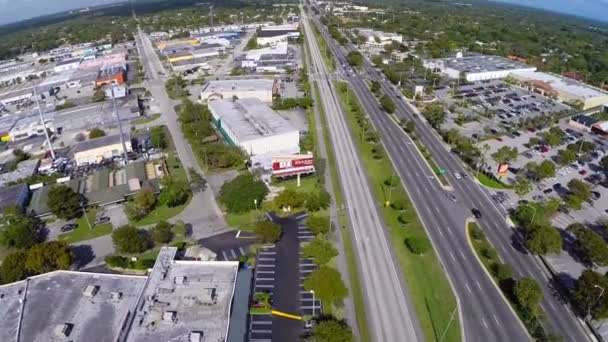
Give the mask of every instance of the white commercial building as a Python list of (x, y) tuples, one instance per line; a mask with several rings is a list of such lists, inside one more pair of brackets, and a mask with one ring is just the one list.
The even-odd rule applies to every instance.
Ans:
[(300, 132), (291, 123), (257, 98), (244, 98), (235, 101), (229, 100), (217, 100), (209, 101), (208, 105), (215, 125), (228, 143), (242, 147), (250, 155), (261, 155), (278, 153), (285, 154), (294, 154), (300, 151), (299, 140)]
[(460, 52), (457, 57), (427, 60), (423, 62), (424, 67), (438, 71), (454, 79), (464, 78), (469, 82), (504, 78), (513, 72), (532, 72), (536, 70), (536, 67), (531, 66), (502, 57), (487, 55), (479, 55), (463, 56)]
[(263, 31), (298, 31), (298, 23), (294, 23), (290, 24), (276, 25), (269, 26), (265, 26), (261, 27), (262, 32)]
[(55, 73), (59, 73), (71, 70), (77, 69), (79, 66), (81, 62), (81, 61), (80, 57), (75, 59), (69, 59), (63, 60), (57, 63), (53, 69)]
[(276, 81), (272, 79), (244, 79), (242, 80), (212, 80), (203, 86), (200, 96), (200, 101), (205, 101), (215, 99), (232, 99), (235, 97), (240, 99), (245, 98), (255, 98), (263, 102), (271, 103), (276, 89)]
[(248, 51), (245, 57), (245, 60), (250, 61), (258, 61), (264, 56), (287, 56), (288, 52), (288, 45), (285, 41), (285, 43), (280, 43), (273, 46), (259, 49), (252, 50)]
[(403, 37), (396, 33), (390, 33), (368, 29), (358, 29), (358, 35), (365, 37), (367, 39), (366, 44), (378, 46), (382, 46), (390, 44), (394, 41), (399, 42), (397, 43), (402, 43)]
[(510, 74), (520, 85), (541, 94), (578, 107), (584, 110), (591, 108), (598, 107), (608, 103), (608, 93), (584, 83), (571, 79), (543, 72), (523, 71), (514, 71)]

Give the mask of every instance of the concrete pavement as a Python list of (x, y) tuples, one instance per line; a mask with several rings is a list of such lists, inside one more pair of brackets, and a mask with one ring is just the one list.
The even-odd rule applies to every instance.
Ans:
[(423, 340), (416, 318), (408, 305), (401, 277), (391, 253), (383, 223), (379, 216), (373, 194), (367, 183), (364, 170), (340, 107), (333, 84), (327, 77), (328, 73), (305, 13), (302, 10), (304, 27), (307, 36), (311, 38), (307, 40), (320, 93), (336, 157), (336, 162), (347, 204), (347, 211), (353, 231), (355, 245), (359, 258), (359, 265), (366, 296), (366, 304), (372, 339), (376, 341), (414, 341)]

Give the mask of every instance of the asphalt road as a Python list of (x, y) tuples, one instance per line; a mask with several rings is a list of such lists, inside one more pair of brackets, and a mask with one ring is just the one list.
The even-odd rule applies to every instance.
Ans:
[(364, 288), (365, 299), (372, 339), (376, 341), (416, 341), (423, 340), (418, 323), (408, 303), (402, 278), (391, 252), (383, 222), (379, 216), (374, 197), (369, 186), (355, 145), (341, 110), (334, 87), (330, 80), (311, 28), (307, 20), (303, 20), (304, 25), (312, 61), (314, 73), (310, 78), (317, 81), (324, 110), (326, 115), (332, 143), (335, 152), (338, 171), (347, 204), (346, 210), (352, 227), (355, 245), (357, 252), (361, 277)]
[[(368, 88), (359, 75), (348, 78), (375, 125), (382, 133), (383, 141), (407, 188), (435, 244), (461, 302), (461, 317), (465, 330), (466, 341), (487, 340), (487, 335), (502, 339), (511, 339), (518, 334), (523, 337), (524, 332), (516, 317), (511, 313), (503, 299), (474, 259), (467, 242), (464, 227), (464, 219), (470, 215), (470, 209), (478, 208), (484, 216), (479, 221), (488, 238), (497, 249), (502, 259), (512, 266), (515, 275), (534, 278), (543, 286), (544, 296), (541, 305), (547, 316), (549, 331), (561, 335), (566, 341), (584, 341), (590, 338), (559, 295), (555, 295), (555, 281), (550, 279), (534, 257), (517, 250), (512, 243), (514, 232), (506, 222), (506, 213), (495, 206), (489, 197), (487, 191), (469, 178), (464, 180), (457, 180), (453, 175), (454, 170), (462, 174), (469, 173), (457, 157), (453, 155), (431, 128), (421, 120), (414, 119), (413, 114), (418, 111), (403, 100), (391, 84), (382, 77), (369, 62), (365, 61), (365, 75), (381, 82), (383, 92), (391, 97), (397, 106), (397, 117), (416, 120), (417, 135), (439, 165), (448, 171), (446, 175), (459, 202), (455, 204), (447, 201), (445, 191), (437, 182), (428, 178), (433, 174), (402, 130), (383, 113)], [(325, 38), (331, 42), (332, 50), (341, 62), (345, 60), (345, 52), (328, 35), (324, 29)], [(468, 289), (476, 289), (474, 293)]]

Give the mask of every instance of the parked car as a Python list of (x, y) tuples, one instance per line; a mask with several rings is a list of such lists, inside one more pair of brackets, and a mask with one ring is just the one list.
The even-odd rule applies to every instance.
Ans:
[(95, 218), (94, 224), (97, 225), (106, 223), (110, 221), (110, 218), (106, 216), (99, 216)]
[(474, 208), (471, 211), (475, 218), (480, 219), (482, 217), (481, 213), (478, 209)]
[(548, 194), (549, 194), (554, 191), (552, 190), (554, 189), (549, 188), (547, 190), (546, 188), (543, 192), (543, 193)]
[(76, 224), (72, 223), (68, 223), (61, 227), (60, 230), (62, 232), (68, 232), (74, 230), (76, 228)]

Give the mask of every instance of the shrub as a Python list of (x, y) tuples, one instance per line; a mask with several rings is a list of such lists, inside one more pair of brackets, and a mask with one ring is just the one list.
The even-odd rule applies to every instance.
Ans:
[(246, 173), (238, 176), (231, 181), (224, 183), (220, 190), (219, 200), (226, 208), (229, 213), (241, 214), (249, 211), (255, 209), (255, 203), (257, 200), (257, 205), (260, 205), (268, 193), (268, 190), (265, 184), (250, 173)]
[(281, 236), (282, 230), (280, 226), (270, 221), (263, 220), (256, 222), (254, 229), (255, 233), (262, 242), (267, 243), (274, 243), (279, 240), (280, 236)]
[(172, 240), (173, 236), (171, 229), (171, 225), (166, 221), (162, 221), (157, 223), (155, 227), (150, 230), (150, 235), (153, 241), (158, 244), (164, 244), (169, 242)]
[(405, 201), (401, 199), (396, 199), (391, 205), (392, 208), (398, 211), (400, 211), (404, 210), (406, 206), (406, 202)]
[(140, 253), (145, 251), (150, 247), (150, 243), (147, 236), (146, 237), (146, 232), (129, 225), (128, 225), (115, 229), (112, 233), (112, 240), (117, 251), (125, 253)]
[(410, 237), (405, 239), (405, 243), (408, 249), (413, 253), (417, 255), (421, 255), (428, 251), (431, 248), (429, 240), (425, 238), (421, 237)]

